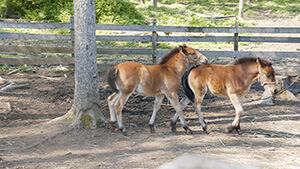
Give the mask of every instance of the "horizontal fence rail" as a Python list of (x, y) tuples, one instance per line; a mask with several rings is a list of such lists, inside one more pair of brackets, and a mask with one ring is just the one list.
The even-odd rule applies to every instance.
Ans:
[[(152, 59), (153, 63), (157, 62), (155, 58), (161, 56), (167, 52), (167, 50), (156, 50), (156, 43), (161, 42), (232, 42), (234, 45), (234, 51), (199, 51), (208, 57), (229, 57), (254, 56), (266, 57), (289, 58), (300, 58), (300, 51), (291, 52), (269, 51), (271, 52), (249, 51), (238, 51), (238, 46), (239, 42), (252, 42), (275, 43), (300, 43), (300, 27), (239, 27), (237, 24), (233, 27), (201, 27), (179, 26), (156, 26), (156, 22), (153, 22), (153, 25), (122, 25), (100, 24), (96, 24), (96, 30), (105, 31), (118, 31), (122, 32), (129, 31), (149, 32), (149, 35), (138, 36), (134, 35), (96, 35), (96, 41), (120, 41), (143, 42), (148, 42), (152, 43), (152, 48), (106, 48), (97, 48), (97, 54), (107, 54), (111, 55), (116, 54), (141, 55), (152, 55)], [(31, 29), (68, 29), (72, 33), (68, 35), (48, 34), (38, 34), (12, 33), (0, 32), (0, 39), (20, 39), (43, 40), (48, 40), (69, 41), (70, 45), (74, 44), (74, 27), (71, 18), (71, 23), (22, 23), (0, 22), (0, 28)], [(53, 47), (31, 46), (18, 46), (10, 45), (6, 46), (0, 44), (0, 52), (35, 53), (74, 53), (74, 47)], [(61, 59), (49, 58), (0, 58), (0, 64), (14, 64), (18, 65), (23, 64), (74, 64), (74, 58), (65, 58)], [(166, 32), (170, 33), (174, 32), (193, 33), (217, 33), (228, 34), (230, 35), (212, 36), (193, 36), (189, 34), (180, 36), (159, 36), (159, 32)], [(272, 36), (252, 36), (246, 35), (240, 36), (244, 33), (265, 34), (272, 34)], [(288, 37), (274, 37), (274, 34), (288, 34)]]
[(239, 28), (233, 27), (197, 27), (175, 26), (155, 26), (133, 25), (123, 25), (101, 24), (97, 24), (96, 27), (97, 30), (105, 30), (126, 31), (143, 31), (150, 32), (154, 31), (159, 32), (187, 32), (218, 33), (288, 33), (286, 34), (300, 33), (300, 28), (298, 27), (288, 27), (290, 28), (280, 27), (273, 28), (267, 27), (237, 27)]
[[(96, 27), (97, 30), (107, 30), (130, 31), (143, 31), (150, 32), (154, 31), (161, 32), (190, 32), (223, 33), (288, 33), (286, 34), (300, 33), (300, 27), (291, 27), (287, 28), (283, 27), (278, 27), (274, 28), (270, 27), (237, 27), (239, 28), (231, 27), (194, 27), (172, 26), (156, 26), (134, 25), (122, 25), (102, 24), (97, 24)], [(72, 23), (20, 23), (4, 22), (0, 22), (0, 28), (9, 28), (40, 29), (74, 29)]]
[[(60, 47), (49, 47), (31, 46), (13, 46), (9, 45), (9, 46), (0, 45), (0, 51), (5, 52), (10, 52), (27, 53), (72, 53), (74, 52), (74, 48)], [(0, 63), (0, 64), (4, 64), (1, 61), (4, 58), (0, 58)]]
[(18, 28), (29, 29), (73, 29), (73, 24), (71, 23), (20, 23), (4, 22), (0, 22), (0, 28), (15, 28), (20, 29)]
[(0, 31), (0, 38), (7, 39), (25, 39), (42, 40), (71, 40), (71, 35), (64, 35), (48, 34), (32, 34), (16, 33), (1, 33)]

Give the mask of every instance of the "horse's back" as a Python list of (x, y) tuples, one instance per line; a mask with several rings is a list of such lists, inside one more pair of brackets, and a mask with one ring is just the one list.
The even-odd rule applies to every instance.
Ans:
[(228, 79), (228, 72), (229, 72), (231, 68), (226, 65), (221, 65), (209, 64), (207, 65), (202, 65), (194, 69), (190, 72), (189, 78), (189, 82), (193, 88), (203, 89), (204, 90), (207, 86), (209, 90), (209, 91), (215, 95), (220, 96), (226, 96), (227, 92), (226, 87)]
[(126, 93), (131, 93), (134, 89), (139, 82), (140, 84), (140, 80), (143, 73), (143, 64), (137, 62), (131, 61), (127, 61), (129, 62), (124, 62), (117, 65), (111, 68), (110, 69), (108, 74), (112, 74), (111, 71), (115, 72), (115, 77), (116, 75), (115, 82), (120, 90)]
[(210, 65), (206, 65), (200, 66), (191, 72), (191, 79), (190, 83), (194, 83), (196, 84), (198, 88), (202, 86), (207, 86), (211, 93), (218, 96), (222, 96), (223, 97), (228, 95), (228, 93), (235, 93), (239, 95), (245, 95), (249, 89), (250, 84), (249, 86), (245, 80), (243, 68), (239, 65), (228, 64), (226, 65), (222, 65), (208, 64)]

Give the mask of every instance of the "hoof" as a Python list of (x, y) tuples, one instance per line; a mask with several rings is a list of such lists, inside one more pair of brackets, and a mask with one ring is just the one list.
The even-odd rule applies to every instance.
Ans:
[(204, 127), (203, 126), (203, 131), (207, 134), (209, 134), (211, 131), (208, 129), (206, 123)]
[(206, 134), (210, 134), (211, 132), (209, 129), (205, 128), (203, 128), (203, 130)]
[(240, 128), (240, 127), (229, 126), (228, 128), (227, 126), (227, 131), (225, 132), (230, 133), (232, 133), (233, 129), (234, 130), (240, 135), (243, 133)]
[(227, 128), (226, 133), (232, 133), (232, 131), (236, 128), (234, 126), (230, 126), (228, 127)]
[(240, 129), (237, 128), (236, 130), (239, 135), (243, 134), (242, 130), (239, 128)]
[(176, 127), (176, 123), (171, 122), (170, 126), (171, 124), (171, 128), (172, 132), (177, 132)]
[(109, 122), (110, 126), (111, 127), (109, 127), (112, 132), (115, 131), (116, 127), (115, 126), (116, 122), (111, 121)]
[(151, 133), (155, 133), (155, 130), (154, 125), (149, 124), (150, 132)]
[(187, 135), (192, 135), (193, 134), (192, 130), (185, 126), (186, 127), (182, 127), (185, 129)]
[(123, 133), (124, 136), (128, 136), (126, 129), (122, 127), (123, 128), (118, 129)]

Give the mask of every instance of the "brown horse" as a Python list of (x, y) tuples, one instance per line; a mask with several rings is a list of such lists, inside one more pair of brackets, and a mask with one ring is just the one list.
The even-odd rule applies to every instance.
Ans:
[[(249, 57), (243, 57), (237, 59), (230, 63), (226, 65), (217, 65), (211, 64), (203, 65), (196, 67), (192, 68), (183, 75), (182, 80), (182, 85), (184, 89), (185, 93), (187, 97), (183, 98), (181, 102), (182, 110), (190, 101), (194, 102), (193, 105), (203, 129), (205, 131), (208, 133), (206, 124), (201, 113), (201, 105), (204, 97), (208, 90), (214, 95), (223, 97), (227, 95), (230, 99), (236, 111), (236, 115), (234, 120), (231, 125), (227, 129), (229, 133), (235, 130), (239, 133), (241, 133), (240, 126), (240, 122), (241, 114), (243, 114), (243, 97), (249, 92), (251, 85), (255, 82), (260, 81), (261, 85), (273, 95), (276, 91), (276, 87), (275, 74), (271, 62), (259, 58)], [(176, 113), (172, 120), (172, 130), (176, 130), (175, 124), (178, 118)]]
[(191, 131), (186, 124), (178, 98), (177, 93), (180, 87), (180, 81), (189, 64), (193, 64), (198, 65), (203, 62), (207, 63), (207, 58), (196, 50), (188, 46), (184, 45), (173, 49), (170, 52), (163, 56), (159, 64), (153, 65), (146, 65), (132, 61), (124, 62), (109, 69), (108, 76), (108, 83), (114, 93), (108, 97), (108, 102), (110, 113), (110, 121), (114, 124), (117, 120), (119, 129), (126, 135), (126, 131), (122, 121), (122, 110), (124, 105), (129, 97), (134, 91), (138, 94), (148, 96), (155, 96), (155, 99), (153, 111), (151, 118), (149, 122), (150, 131), (154, 133), (154, 123), (156, 115), (161, 106), (164, 95), (168, 98), (179, 115), (181, 123), (187, 134), (191, 133)]

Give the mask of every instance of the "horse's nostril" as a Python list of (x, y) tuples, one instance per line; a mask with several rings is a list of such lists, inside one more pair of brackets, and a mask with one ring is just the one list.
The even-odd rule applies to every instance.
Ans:
[(277, 94), (278, 93), (278, 89), (275, 89), (274, 92), (274, 94)]

